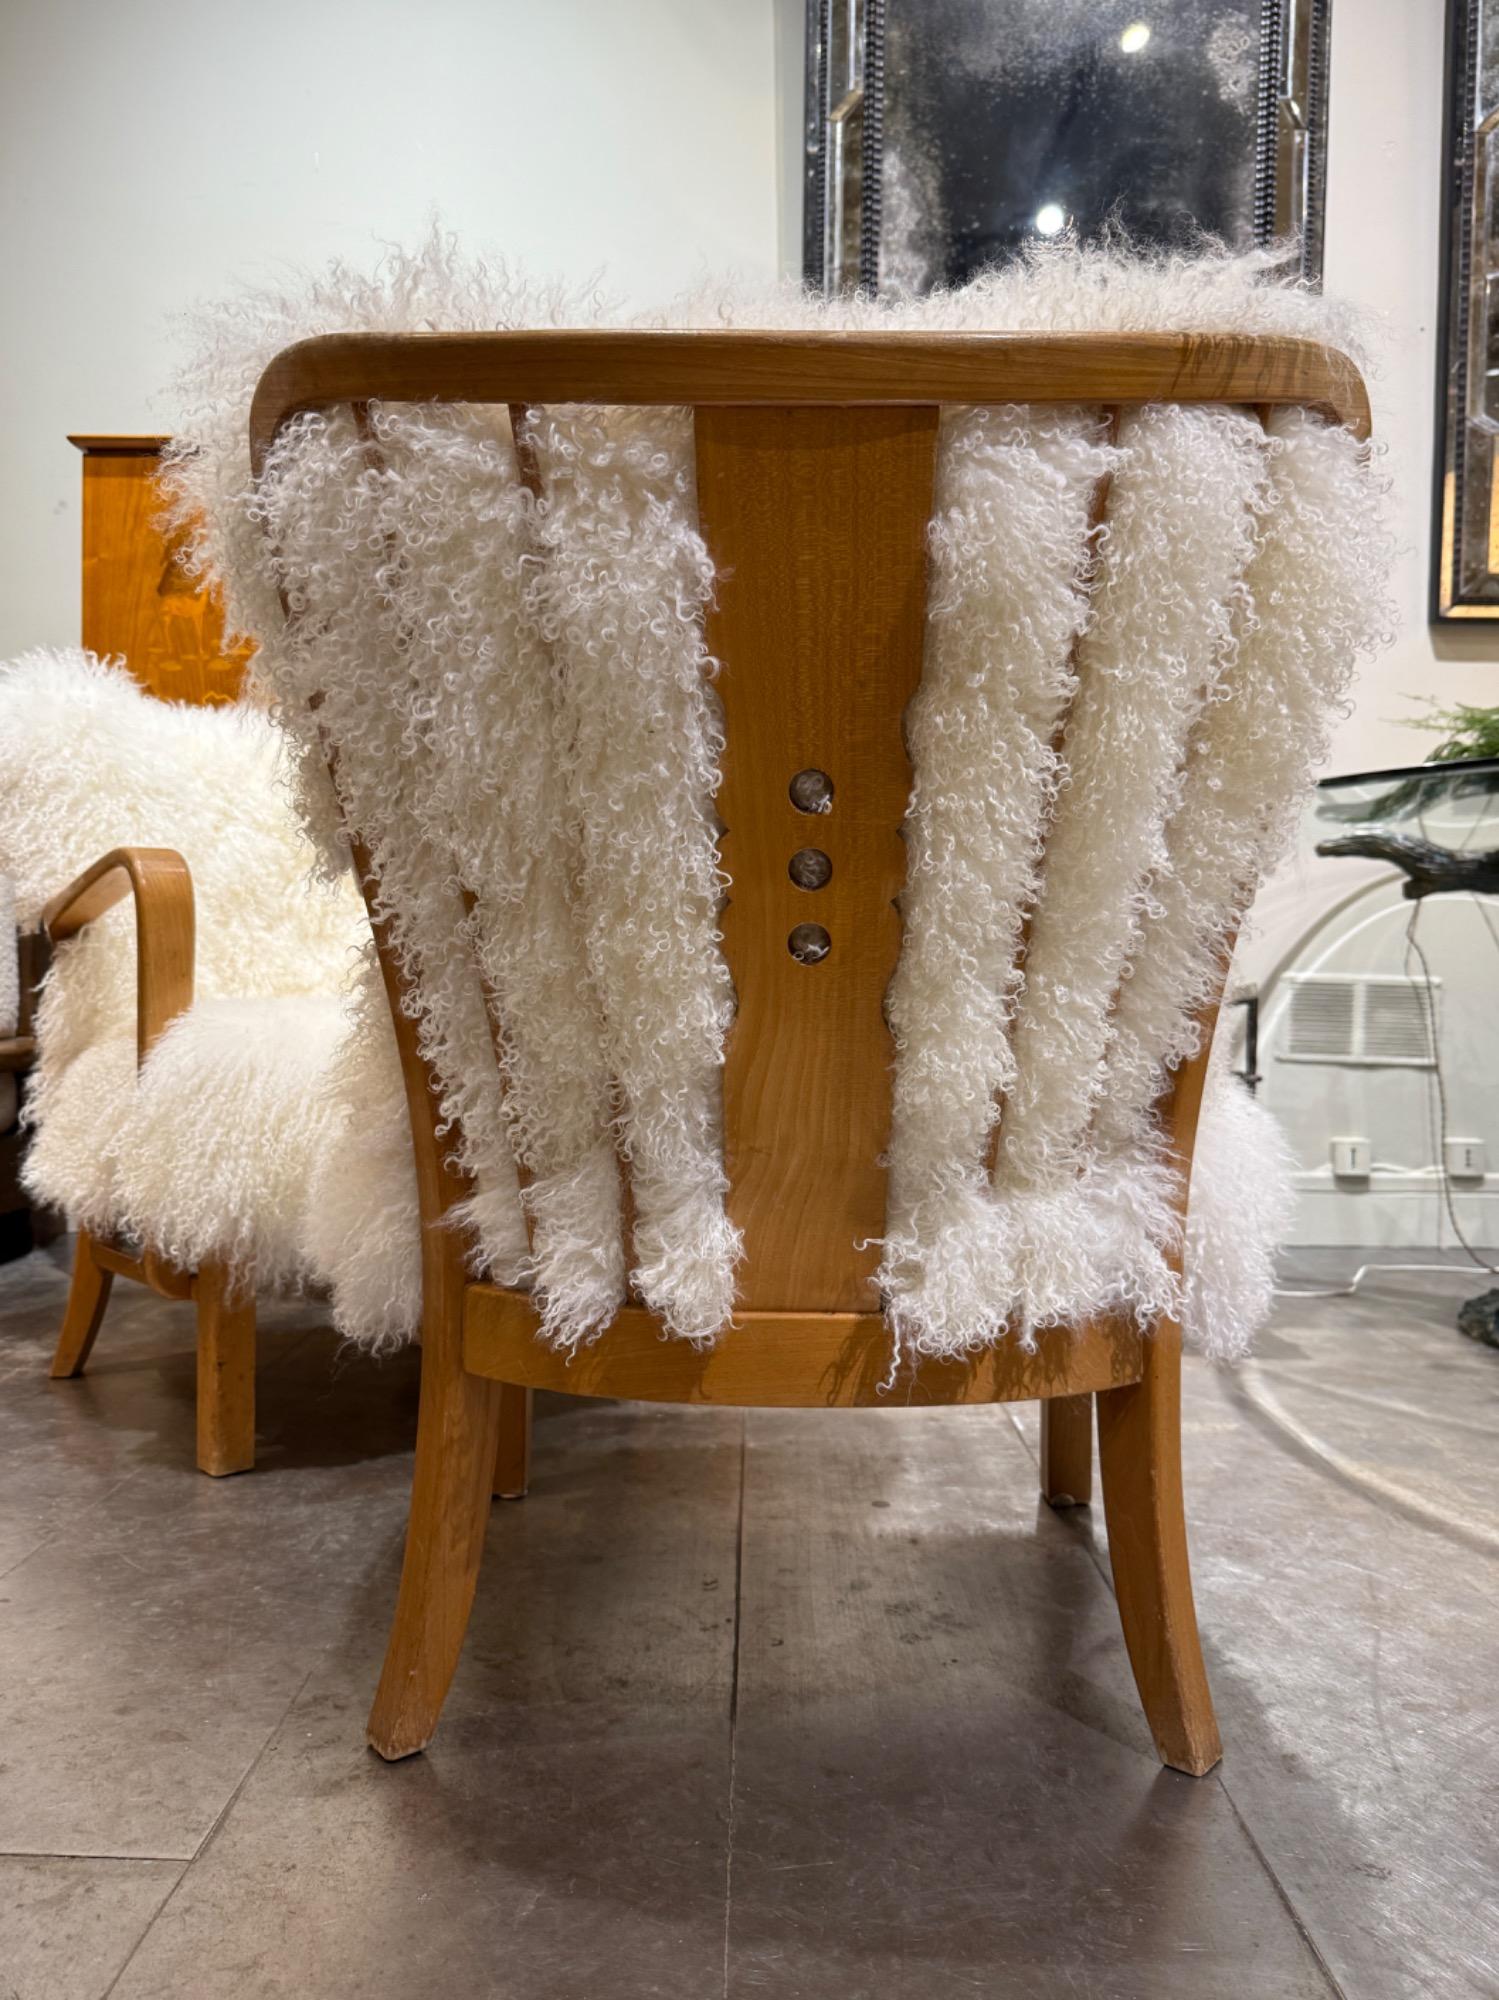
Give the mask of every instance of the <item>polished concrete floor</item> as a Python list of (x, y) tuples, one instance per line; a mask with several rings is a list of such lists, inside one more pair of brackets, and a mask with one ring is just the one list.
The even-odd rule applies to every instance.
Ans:
[(1227, 1759), (1200, 1783), (1158, 1769), (1134, 1701), (1095, 1511), (1056, 1516), (1036, 1502), (1034, 1411), (735, 1414), (551, 1401), (539, 1409), (532, 1498), (495, 1508), (479, 1605), (441, 1734), (427, 1756), (387, 1768), (362, 1743), (399, 1564), (417, 1371), (346, 1356), (308, 1308), (268, 1313), (260, 1379), (261, 1469), (217, 1484), (191, 1470), (193, 1370), (188, 1312), (121, 1286), (86, 1381), (50, 1385), (44, 1369), (66, 1282), (57, 1248), (0, 1270), (0, 2000), (243, 2000), (291, 1994), (317, 2000), (636, 2000), (636, 1996), (944, 2000), (952, 1996), (1398, 2000), (1499, 1994), (1499, 1358), (1452, 1330), (1463, 1282), (1383, 1275), (1354, 1299), (1285, 1302), (1255, 1364), (1232, 1376), (1189, 1365), (1186, 1449), (1199, 1603)]

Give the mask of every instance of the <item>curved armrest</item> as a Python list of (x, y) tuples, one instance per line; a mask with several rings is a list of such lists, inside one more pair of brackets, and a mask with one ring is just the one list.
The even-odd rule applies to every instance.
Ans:
[(186, 860), (174, 850), (122, 846), (105, 855), (46, 905), (41, 923), (53, 943), (68, 939), (129, 894), (134, 896), (137, 940), (137, 1022), (138, 1060), (143, 1061), (165, 1027), (191, 1004), (193, 996), (195, 923), (192, 881)]

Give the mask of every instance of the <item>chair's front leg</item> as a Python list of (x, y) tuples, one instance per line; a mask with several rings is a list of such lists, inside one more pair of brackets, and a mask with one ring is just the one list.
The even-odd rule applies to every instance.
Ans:
[(193, 1290), (197, 1313), (197, 1461), (199, 1469), (214, 1478), (252, 1469), (255, 1461), (255, 1381), (256, 1331), (254, 1289), (243, 1281), (236, 1283), (224, 1263), (207, 1261), (199, 1270)]
[(63, 1322), (50, 1370), (54, 1380), (82, 1375), (108, 1305), (114, 1275), (95, 1261), (93, 1240), (86, 1230), (79, 1230)]

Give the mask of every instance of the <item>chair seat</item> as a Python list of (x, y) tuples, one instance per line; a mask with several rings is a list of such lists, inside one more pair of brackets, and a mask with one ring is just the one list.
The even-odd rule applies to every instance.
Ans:
[(136, 1237), (187, 1271), (216, 1256), (255, 1273), (260, 1288), (292, 1287), (312, 1277), (303, 1241), (306, 1194), (314, 1167), (339, 1115), (330, 1091), (330, 1068), (348, 1029), (344, 1006), (334, 997), (298, 996), (252, 999), (201, 998), (171, 1025), (137, 1075), (134, 1033), (114, 1034), (82, 1050), (54, 1081), (31, 1151), (27, 1176), (37, 1193), (98, 1234)]

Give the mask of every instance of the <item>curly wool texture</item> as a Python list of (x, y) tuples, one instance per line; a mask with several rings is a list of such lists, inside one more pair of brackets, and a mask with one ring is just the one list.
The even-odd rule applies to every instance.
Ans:
[[(718, 1076), (731, 997), (716, 938), (715, 790), (720, 739), (700, 629), (712, 571), (696, 527), (688, 420), (681, 410), (529, 412), (545, 498), (533, 511), (517, 498), (505, 426), (475, 413), (372, 413), (376, 445), (400, 473), (382, 487), (347, 419), (305, 419), (282, 441), (265, 499), (250, 492), (243, 462), (243, 415), (258, 366), (290, 338), (328, 327), (496, 326), (598, 317), (592, 303), (530, 302), (498, 272), (461, 263), (439, 238), (368, 283), (339, 271), (301, 296), (221, 316), (198, 380), (213, 407), (186, 434), (201, 456), (179, 462), (181, 507), (207, 512), (204, 560), (228, 568), (231, 605), (269, 638), (263, 667), (312, 768), (336, 746), (344, 813), (377, 853), (388, 920), (419, 997), (419, 1026), (464, 1165), (480, 1183), (471, 1215), (486, 1268), (536, 1277), (554, 1340), (589, 1338), (622, 1282), (617, 1186), (597, 1134), (607, 1077), (639, 1214), (632, 1285), (674, 1332), (705, 1340), (729, 1318), (737, 1242), (725, 1216)], [(926, 682), (910, 717), (915, 764), (905, 950), (890, 1001), (898, 1042), (884, 1287), (900, 1340), (921, 1351), (954, 1353), (1021, 1328), (1105, 1310), (1175, 1311), (1180, 1198), (1152, 1110), (1163, 1069), (1190, 1036), (1191, 981), (1158, 1008), (1133, 981), (1155, 953), (1200, 967), (1200, 928), (1225, 935), (1194, 891), (1171, 888), (1190, 846), (1196, 764), (1180, 769), (1187, 731), (1214, 718), (1251, 642), (1268, 684), (1295, 671), (1264, 609), (1282, 587), (1263, 535), (1281, 500), (1257, 424), (1233, 412), (1166, 408), (1130, 415), (1108, 453), (1088, 412), (947, 412), (943, 423)], [(1334, 310), (1302, 289), (1266, 284), (1267, 257), (1146, 260), (1059, 244), (957, 292), (898, 305), (714, 292), (661, 316), (668, 324), (1287, 333), (1351, 344)], [(585, 970), (566, 1065), (548, 1066), (546, 1029), (508, 1020), (495, 1068), (475, 953), (498, 999), (518, 932), (504, 898), (524, 880), (519, 897), (570, 921)], [(465, 830), (463, 796), (482, 775), (511, 702), (562, 778), (490, 843), (497, 795)], [(1296, 701), (1280, 761), (1223, 781), (1254, 827), (1283, 820), (1315, 747)], [(510, 1149), (541, 1170), (529, 1199), (538, 1229), (555, 1187), (556, 1276), (525, 1259)], [(357, 1306), (368, 1337), (413, 1297), (391, 1259)], [(1103, 462), (1117, 469), (1109, 522), (1095, 553), (1087, 537), (1087, 504)], [(290, 564), (298, 632), (281, 638), (268, 524)], [(1024, 971), (1017, 946), (1048, 820), (1053, 835)], [(511, 1012), (567, 985), (559, 928), (555, 952)], [(1344, 663), (1368, 627), (1331, 615), (1326, 641)], [(1067, 708), (1078, 626), (1080, 685), (1059, 763), (1049, 729)], [(1343, 440), (1352, 497), (1369, 506), (1367, 462)], [(1189, 1293), (1206, 1326), (1227, 1327), (1233, 1314)], [(982, 1164), (1003, 1101), (997, 1184)], [(550, 904), (543, 884), (553, 854), (568, 857)], [(328, 789), (309, 782), (305, 811), (314, 828)], [(542, 1135), (558, 1140), (556, 1175), (542, 1162)], [(1037, 527), (1006, 542), (1006, 516)], [(301, 704), (324, 691), (315, 727)]]
[[(612, 1094), (616, 1088), (637, 1206), (635, 1286), (677, 1332), (702, 1338), (728, 1317), (736, 1239), (724, 1216), (718, 1073), (729, 992), (716, 949), (717, 880), (709, 806), (717, 762), (699, 623), (708, 567), (690, 516), (690, 431), (662, 441), (626, 413), (543, 428), (536, 441), (557, 488), (541, 518), (517, 483), (509, 431), (490, 412), (375, 410), (376, 464), (346, 418), (308, 419), (283, 438), (257, 494), (244, 467), (243, 414), (260, 367), (287, 340), (332, 327), (507, 326), (564, 314), (563, 303), (524, 295), (499, 268), (464, 265), (435, 233), (414, 259), (391, 258), (373, 282), (340, 268), (294, 295), (210, 315), (196, 372), (197, 418), (172, 470), (179, 521), (200, 520), (198, 563), (225, 576), (232, 616), (264, 636), (257, 667), (312, 768), (334, 747), (344, 820), (370, 851), (395, 951), (412, 982), (421, 1044), (441, 1083), (443, 1120), (476, 1193), (459, 1218), (475, 1232), (480, 1270), (537, 1287), (546, 1337), (567, 1346), (595, 1335), (626, 1295)], [(626, 601), (642, 610), (616, 651), (609, 587), (620, 578), (584, 546), (538, 566), (532, 544), (557, 554), (556, 513), (609, 534)], [(655, 751), (630, 696), (661, 697), (654, 721), (678, 740), (650, 785)], [(622, 843), (610, 819), (609, 788), (632, 790), (640, 808)], [(498, 1071), (474, 966), (477, 953), (501, 1023)], [(534, 1241), (528, 1253), (515, 1188), (514, 1157), (527, 1167)], [(367, 1292), (347, 1312), (372, 1338), (377, 1312)], [(295, 623), (283, 631), (279, 590), (285, 587)], [(320, 793), (313, 785), (303, 809), (314, 828)]]
[[(1128, 1211), (1124, 1189), (1149, 1183), (1166, 1205), (1180, 1205), (1179, 1175), (1164, 1162), (1165, 1139), (1154, 1113), (1173, 1067), (1197, 1054), (1202, 1011), (1216, 998), (1240, 922), (1257, 886), (1288, 850), (1311, 776), (1328, 754), (1330, 718), (1348, 690), (1356, 661), (1378, 648), (1389, 613), (1385, 587), (1393, 549), (1371, 500), (1367, 454), (1351, 436), (1300, 410), (1283, 410), (1267, 424), (1267, 494), (1237, 611), (1235, 643), (1188, 742), (1178, 804), (1166, 827), (1164, 860), (1153, 876), (1140, 939), (1117, 999), (1092, 1139), (1099, 1158), (1114, 1161), (1113, 1194), (1100, 1196), (1101, 1207)], [(1272, 1245), (1289, 1222), (1289, 1167), (1274, 1119), (1230, 1083), (1215, 1053), (1193, 1182), (1184, 1304), (1171, 1263), (1172, 1225), (1157, 1211), (1148, 1225), (1115, 1227), (1126, 1261), (1112, 1276), (1116, 1295), (1185, 1311), (1201, 1347), (1225, 1359), (1242, 1355), (1269, 1306)], [(1226, 1273), (1230, 1249), (1213, 1235), (1220, 1214), (1234, 1239), (1239, 1277), (1204, 1278), (1215, 1259)], [(1218, 1193), (1224, 1179), (1238, 1189), (1232, 1209)], [(1222, 1136), (1230, 1124), (1241, 1159)], [(1260, 1162), (1257, 1182), (1244, 1162)]]
[(604, 1056), (620, 1087), (622, 1143), (635, 1200), (633, 1289), (678, 1337), (709, 1341), (730, 1319), (739, 1237), (725, 1213), (721, 1085), (723, 1038), (732, 1014), (732, 987), (718, 943), (717, 912), (722, 893), (713, 809), (721, 744), (701, 617), (712, 588), (712, 565), (697, 529), (691, 418), (686, 411), (548, 412), (533, 416), (531, 431), (547, 502), (537, 523), (545, 559), (537, 574), (544, 629), (557, 655), (567, 797), (578, 826), (586, 950), (604, 1012)]
[[(536, 572), (530, 496), (519, 483), (509, 436), (495, 433), (488, 412), (386, 410), (373, 414), (374, 460), (358, 483), (362, 546), (388, 549), (360, 615), (380, 629), (368, 642), (387, 669), (380, 727), (398, 747), (402, 775), (394, 798), (383, 784), (358, 795), (362, 772), (381, 770), (381, 745), (368, 746), (367, 702), (345, 699), (365, 656), (357, 639), (335, 652), (325, 618), (310, 641), (322, 682), (318, 724), (335, 746), (346, 813), (370, 851), (380, 882), (380, 906), (418, 994), (420, 1035), (444, 1085), (444, 1111), (462, 1136), (458, 1154), (476, 1187), (456, 1219), (474, 1232), (479, 1269), (535, 1286), (545, 1337), (567, 1345), (602, 1330), (625, 1296), (619, 1191), (600, 1018), (573, 908), (574, 849), (566, 824), (551, 665), (531, 611)], [(357, 587), (358, 551), (350, 574), (323, 564), (314, 587), (338, 605)], [(515, 1195), (514, 1159), (526, 1168), (533, 1241), (526, 1252)]]
[[(367, 855), (378, 888), (373, 909), (418, 1001), (415, 1015), (419, 1049), (439, 1080), (440, 1130), (452, 1136), (455, 1161), (482, 1195), (495, 1186), (510, 1195), (500, 1238), (477, 1246), (478, 1267), (512, 1283), (521, 1278), (527, 1253), (488, 1010), (450, 849), (427, 838), (424, 806), (435, 778), (431, 755), (406, 727), (402, 698), (407, 685), (406, 646), (392, 596), (398, 586), (404, 491), (372, 457), (349, 416), (306, 418), (268, 468), (259, 499), (268, 523), (258, 561), (270, 567), (273, 536), (290, 614), (257, 656), (257, 674), (278, 696), (285, 725), (303, 740), (303, 771), (312, 771), (319, 747), (336, 752), (335, 783), (345, 826)], [(424, 427), (422, 417), (396, 413), (395, 424), (382, 424), (381, 448)], [(420, 519), (405, 524), (420, 540)]]
[(133, 1229), (156, 1248), (181, 1247), (190, 1265), (208, 1253), (256, 1267), (267, 1283), (298, 1283), (311, 1276), (300, 1234), (302, 1200), (325, 1129), (319, 1085), (342, 1027), (342, 1001), (368, 928), (353, 883), (311, 884), (312, 853), (299, 835), (285, 796), (286, 755), (278, 731), (256, 707), (194, 708), (154, 701), (124, 671), (77, 650), (33, 652), (0, 667), (0, 867), (14, 879), (20, 921), (34, 924), (46, 902), (101, 856), (120, 844), (175, 848), (193, 874), (197, 923), (195, 1002), (156, 1047), (137, 1083), (135, 931), (128, 900), (57, 948), (38, 1011), (39, 1061), (28, 1097), (28, 1187), (94, 1230)]
[[(612, 1104), (600, 1015), (575, 910), (576, 847), (563, 811), (561, 717), (553, 693), (554, 670), (537, 622), (534, 505), (519, 477), (510, 439), (485, 437), (477, 412), (459, 412), (410, 441), (400, 412), (377, 418), (391, 491), (405, 523), (416, 514), (425, 532), (399, 530), (401, 558), (390, 583), (392, 612), (401, 630), (408, 680), (394, 691), (411, 740), (419, 744), (431, 782), (419, 800), (423, 831), (433, 849), (449, 844), (460, 882), (472, 901), (470, 925), (476, 958), (492, 1001), (510, 1141), (526, 1175), (533, 1244), (525, 1270), (542, 1306), (542, 1337), (566, 1345), (591, 1336), (608, 1323), (626, 1294), (618, 1173), (611, 1128)], [(512, 1225), (495, 1175), (481, 1188), (462, 1212), (481, 1246)]]
[(947, 413), (942, 423), (929, 551), (928, 627), (922, 683), (907, 712), (905, 732), (915, 775), (906, 822), (907, 879), (901, 900), (904, 940), (887, 1007), (896, 1047), (886, 1236), (879, 1280), (897, 1341), (917, 1346), (939, 1329), (958, 1328), (964, 1345), (998, 1337), (1016, 1289), (1011, 1250), (988, 1186), (988, 1151), (1002, 1093), (1016, 1082), (1009, 1033), (1021, 981), (1018, 947), (1038, 885), (1044, 825), (1055, 803), (1062, 765), (1053, 740), (1077, 685), (1071, 654), (1086, 621), (1089, 520), (1101, 482), (1116, 462), (1096, 416), (1081, 412), (1036, 413), (1010, 408)]
[[(19, 1018), (20, 989), (18, 955), (15, 944), (16, 925), (14, 889), (8, 877), (0, 872), (0, 1036), (14, 1035)], [(8, 1133), (15, 1124), (18, 1105), (17, 1078), (13, 1075), (0, 1076), (0, 1134)]]
[(151, 1051), (135, 1084), (123, 1092), (125, 1112), (109, 1139), (114, 1168), (110, 1226), (128, 1237), (148, 1243), (182, 1270), (194, 1271), (211, 1258), (222, 1260), (259, 1290), (286, 1291), (323, 1277), (309, 1258), (305, 1225), (309, 1177), (329, 1144), (338, 1112), (328, 1086), (329, 1071), (348, 1029), (339, 998), (282, 996), (272, 1000), (203, 999), (168, 1028)]
[[(1046, 839), (1045, 864), (1025, 959), (1024, 992), (1013, 1031), (1015, 1079), (1006, 1096), (993, 1186), (1001, 1209), (1000, 1233), (1013, 1247), (1018, 1308), (1025, 1328), (1094, 1315), (1116, 1304), (1116, 1266), (1091, 1184), (1090, 1124), (1100, 1090), (1114, 996), (1144, 918), (1148, 882), (1166, 860), (1163, 837), (1187, 735), (1230, 647), (1232, 598), (1247, 563), (1262, 471), (1259, 425), (1252, 418), (1224, 410), (1157, 406), (1122, 416), (1091, 619), (1079, 645), (1079, 688), (1067, 721), (1062, 754), (1066, 773)], [(919, 1350), (945, 1352), (973, 1341), (963, 1323), (950, 1329), (928, 1324), (916, 1338)], [(1147, 1316), (1166, 1309), (1167, 1298), (1132, 1301)]]

